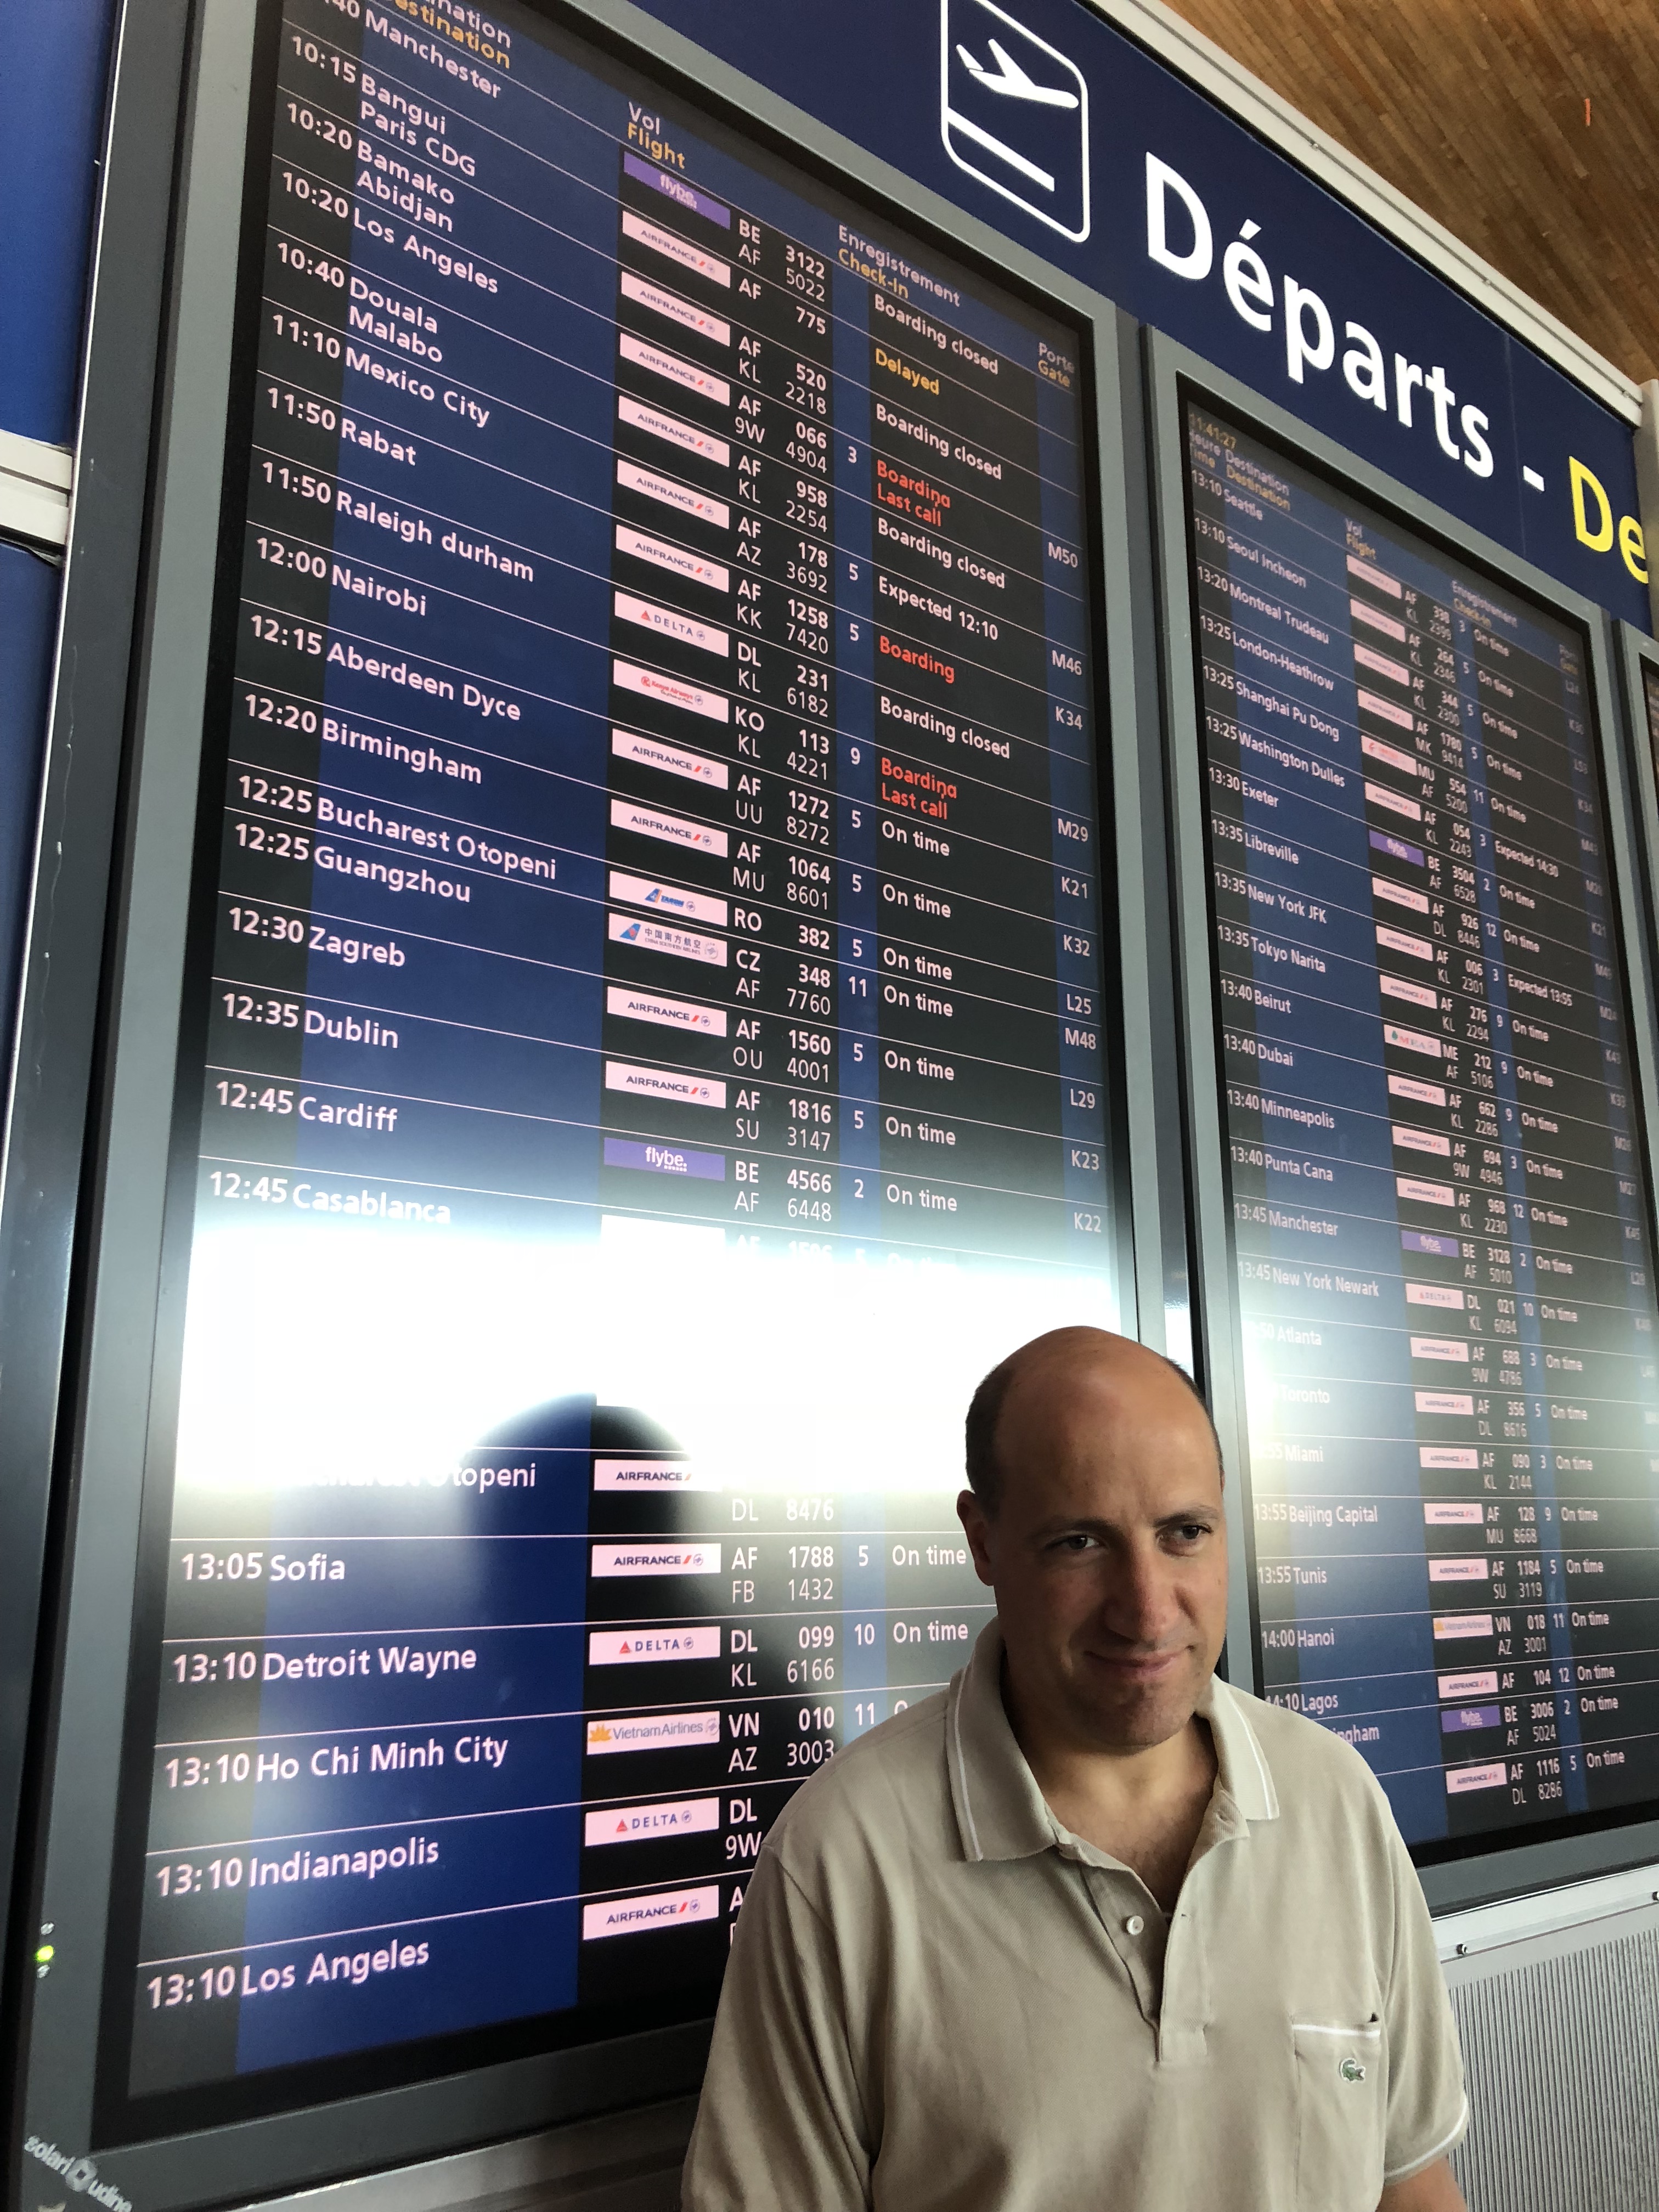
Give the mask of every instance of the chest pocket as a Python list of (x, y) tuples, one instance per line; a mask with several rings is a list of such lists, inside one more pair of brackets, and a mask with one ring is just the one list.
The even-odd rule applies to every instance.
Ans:
[(1375, 2019), (1357, 2027), (1292, 2022), (1297, 2101), (1297, 2212), (1374, 2212), (1383, 2189), (1386, 2086), (1382, 2024)]

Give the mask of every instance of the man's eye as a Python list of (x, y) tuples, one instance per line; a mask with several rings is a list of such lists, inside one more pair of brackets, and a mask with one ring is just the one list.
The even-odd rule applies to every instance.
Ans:
[(1201, 1540), (1211, 1533), (1209, 1524), (1200, 1523), (1182, 1524), (1175, 1533), (1180, 1540), (1194, 1542)]
[(1082, 1532), (1073, 1532), (1060, 1539), (1058, 1548), (1070, 1554), (1076, 1554), (1094, 1547), (1095, 1539)]

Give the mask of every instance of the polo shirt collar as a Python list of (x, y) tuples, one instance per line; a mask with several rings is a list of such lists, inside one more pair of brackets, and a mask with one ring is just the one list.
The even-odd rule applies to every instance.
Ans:
[[(945, 1741), (950, 1787), (964, 1856), (971, 1862), (1024, 1858), (1055, 1847), (1057, 1826), (1013, 1735), (1000, 1694), (1004, 1640), (994, 1616), (981, 1631), (967, 1666), (956, 1675), (947, 1693)], [(1216, 1799), (1229, 1798), (1246, 1821), (1279, 1818), (1277, 1792), (1243, 1702), (1228, 1686), (1212, 1676), (1195, 1709), (1210, 1725), (1218, 1758)]]

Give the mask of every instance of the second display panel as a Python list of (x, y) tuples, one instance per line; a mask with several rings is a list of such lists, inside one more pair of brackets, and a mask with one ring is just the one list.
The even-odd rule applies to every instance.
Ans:
[(1224, 1136), (1246, 1432), (1257, 1666), (1262, 1692), (1344, 1735), (1383, 1781), (1407, 1841), (1429, 1856), (1636, 1808), (1659, 1795), (1659, 1692), (1650, 1656), (1659, 1614), (1659, 1401), (1647, 1187), (1608, 816), (1582, 631), (1194, 397), (1182, 421)]

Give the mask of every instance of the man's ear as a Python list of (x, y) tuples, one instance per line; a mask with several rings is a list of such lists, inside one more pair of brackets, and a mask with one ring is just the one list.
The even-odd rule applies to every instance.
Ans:
[(957, 1510), (968, 1540), (975, 1568), (980, 1580), (988, 1586), (994, 1586), (990, 1543), (993, 1525), (981, 1503), (971, 1489), (964, 1489), (958, 1494)]

